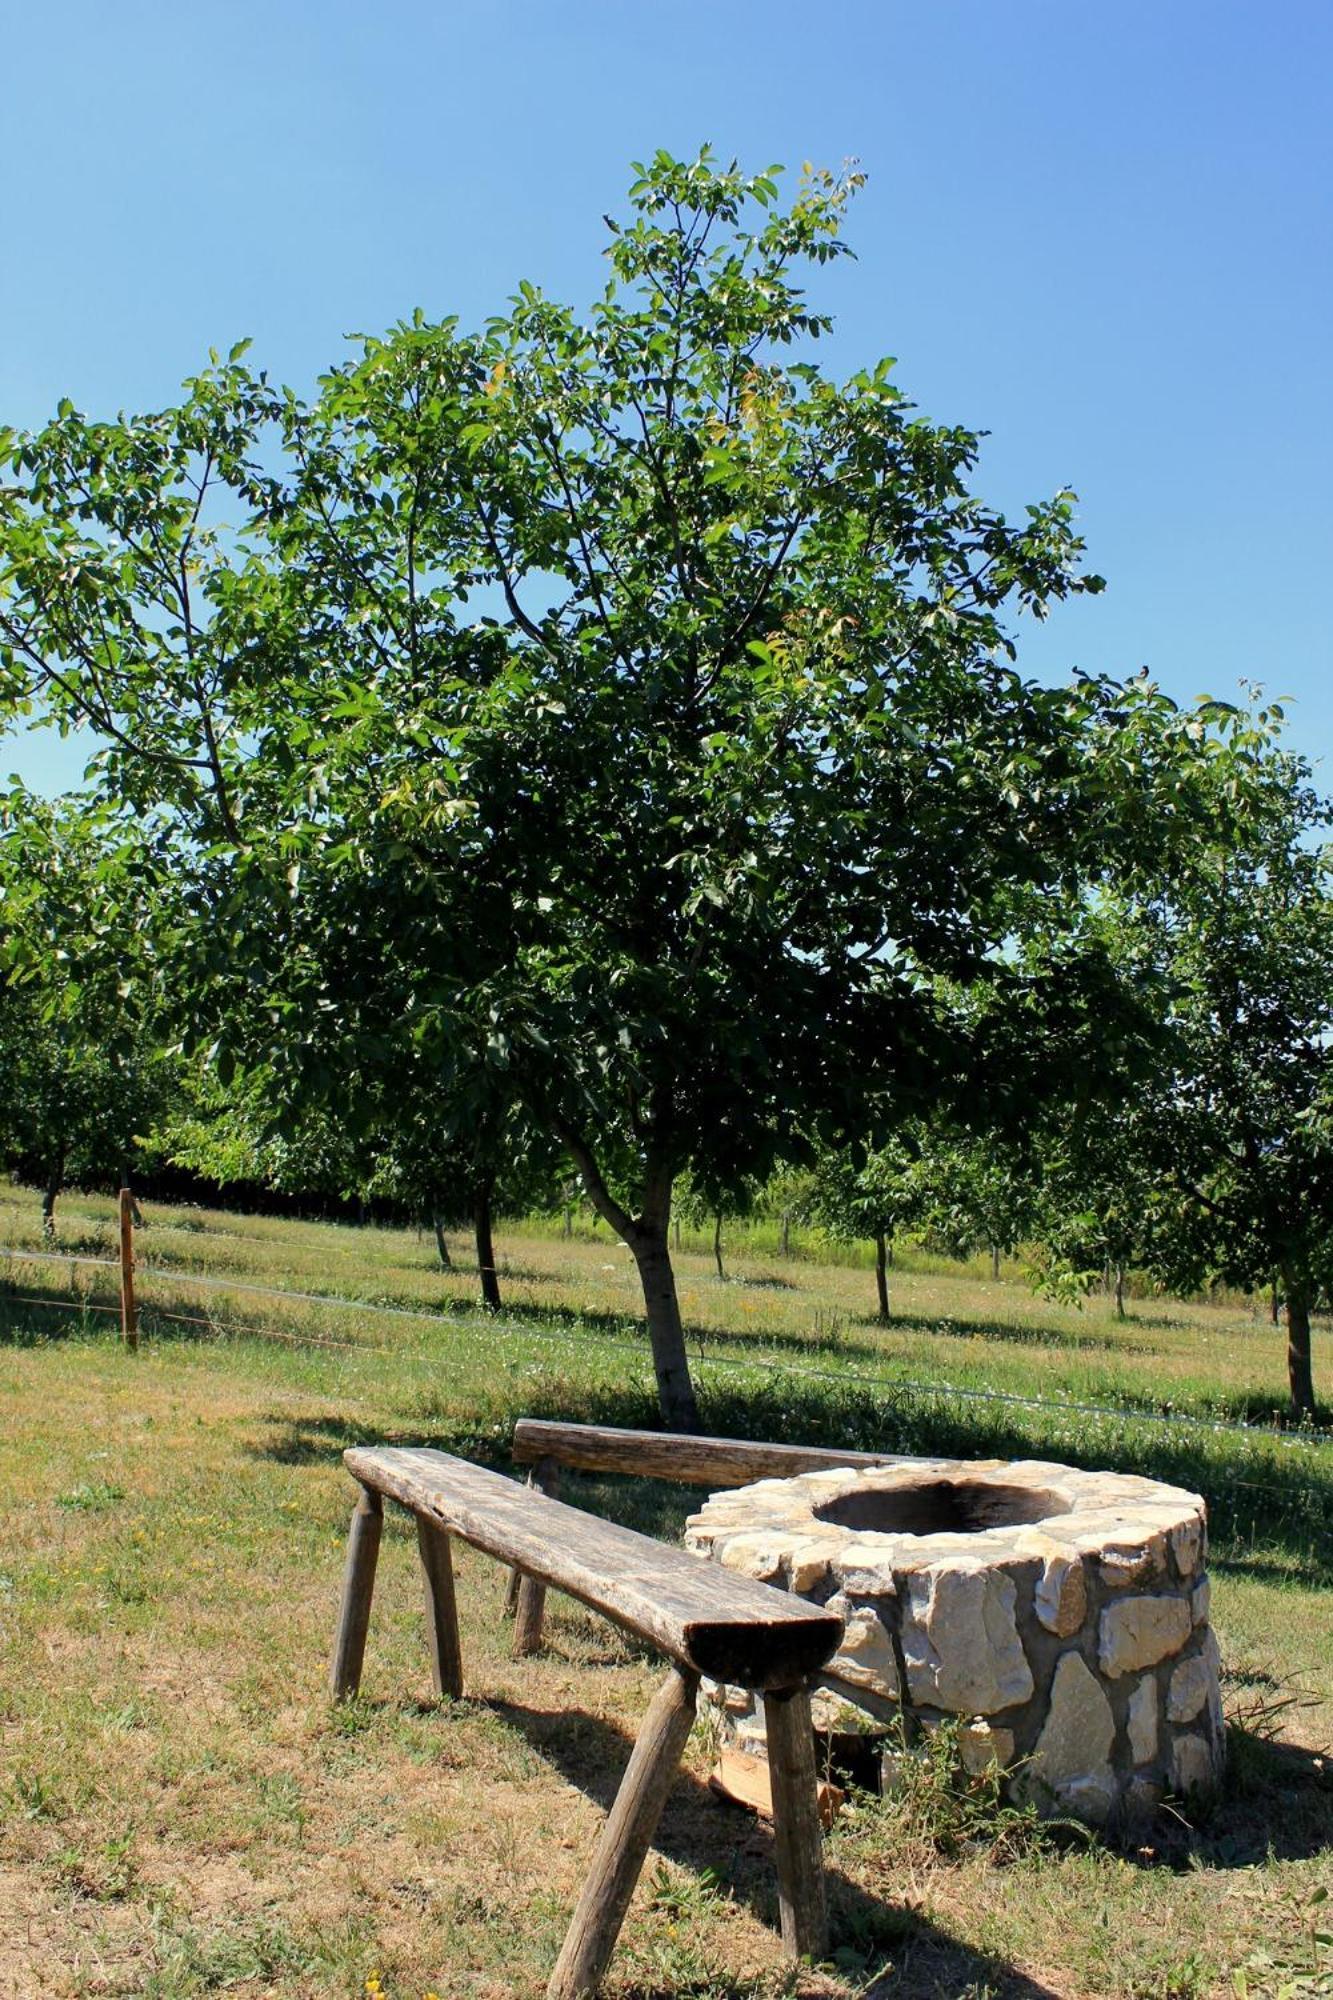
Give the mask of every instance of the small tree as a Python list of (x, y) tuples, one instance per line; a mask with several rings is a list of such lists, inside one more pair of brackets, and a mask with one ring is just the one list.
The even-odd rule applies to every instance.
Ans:
[(882, 1325), (891, 1319), (888, 1279), (895, 1236), (918, 1221), (922, 1212), (921, 1155), (914, 1136), (904, 1133), (888, 1146), (859, 1158), (845, 1151), (831, 1151), (821, 1158), (816, 1177), (814, 1204), (818, 1218), (831, 1235), (848, 1240), (870, 1240), (875, 1246), (877, 1316)]
[(9, 1169), (41, 1185), (44, 1234), (54, 1237), (56, 1200), (69, 1180), (130, 1186), (136, 1146), (149, 1132), (166, 1104), (174, 1064), (159, 1048), (161, 995), (146, 908), (152, 894), (143, 851), (131, 831), (96, 827), (61, 803), (42, 802), (17, 786), (0, 804), (0, 894), (4, 915), (0, 952), (0, 1150)]

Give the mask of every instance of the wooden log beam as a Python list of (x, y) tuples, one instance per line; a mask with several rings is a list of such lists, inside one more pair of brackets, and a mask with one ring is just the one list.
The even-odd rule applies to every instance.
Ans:
[(762, 1690), (799, 1686), (830, 1657), (842, 1637), (842, 1621), (836, 1614), (695, 1556), (600, 1519), (448, 1454), (423, 1448), (353, 1448), (343, 1455), (352, 1475), (493, 1557), (579, 1600), (649, 1642), (690, 1672)]
[(628, 1765), (599, 1840), (591, 1868), (546, 1991), (546, 2000), (584, 2000), (600, 1986), (693, 1723), (698, 1679), (673, 1669), (651, 1704), (638, 1735)]
[(789, 1692), (764, 1694), (764, 1713), (771, 1784), (781, 1929), (784, 1946), (790, 1957), (820, 1959), (826, 1950), (827, 1922), (815, 1746), (808, 1689), (802, 1688)]
[(382, 1525), (382, 1500), (379, 1492), (372, 1487), (362, 1486), (350, 1525), (340, 1609), (330, 1670), (330, 1689), (335, 1700), (355, 1694), (359, 1689)]
[(886, 1453), (873, 1453), (554, 1422), (521, 1418), (515, 1426), (512, 1455), (517, 1464), (532, 1464), (546, 1458), (571, 1469), (652, 1477), (719, 1488), (744, 1485), (763, 1478), (795, 1476), (804, 1472), (837, 1468), (930, 1463), (924, 1460)]
[(457, 1699), (463, 1694), (462, 1659), (449, 1536), (431, 1520), (417, 1516), (418, 1541), (423, 1577), (428, 1644), (436, 1693), (442, 1697)]

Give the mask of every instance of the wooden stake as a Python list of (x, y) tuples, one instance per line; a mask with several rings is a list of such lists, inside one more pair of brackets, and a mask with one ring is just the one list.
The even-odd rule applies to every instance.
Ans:
[(138, 1343), (137, 1309), (134, 1286), (133, 1218), (134, 1202), (131, 1189), (122, 1187), (119, 1194), (121, 1318), (123, 1340), (128, 1350), (137, 1351)]
[(335, 1700), (357, 1693), (360, 1682), (382, 1525), (382, 1498), (374, 1489), (362, 1488), (350, 1525), (341, 1604), (330, 1671), (330, 1690)]
[(790, 1692), (764, 1694), (764, 1713), (772, 1793), (782, 1941), (790, 1957), (820, 1959), (826, 1949), (827, 1921), (814, 1737), (808, 1691), (803, 1687)]
[[(514, 1571), (513, 1576), (518, 1579), (514, 1600), (514, 1626), (511, 1651), (514, 1658), (527, 1656), (539, 1650), (542, 1640), (546, 1587), (533, 1578)], [(529, 1474), (528, 1484), (552, 1498), (557, 1496), (560, 1472), (552, 1459), (542, 1459), (533, 1466)]]
[(424, 1581), (427, 1633), (435, 1690), (441, 1697), (460, 1698), (463, 1691), (462, 1660), (452, 1567), (450, 1536), (423, 1516), (417, 1516), (418, 1542)]
[(674, 1668), (650, 1705), (601, 1836), (584, 1888), (547, 1989), (546, 2000), (582, 2000), (599, 1989), (694, 1720), (697, 1678)]

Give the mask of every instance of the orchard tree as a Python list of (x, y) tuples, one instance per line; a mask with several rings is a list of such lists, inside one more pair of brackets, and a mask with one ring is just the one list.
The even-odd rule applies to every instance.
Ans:
[(921, 1220), (923, 1199), (922, 1156), (918, 1131), (904, 1129), (885, 1147), (858, 1156), (846, 1148), (829, 1151), (819, 1162), (815, 1181), (814, 1211), (827, 1232), (844, 1240), (868, 1240), (874, 1244), (878, 1322), (887, 1325), (891, 1319), (888, 1277), (895, 1237)]
[(0, 1071), (0, 1153), (8, 1169), (41, 1186), (44, 1234), (54, 1236), (56, 1198), (69, 1181), (130, 1186), (137, 1146), (149, 1133), (168, 1101), (175, 1065), (160, 1048), (161, 984), (148, 919), (152, 880), (133, 830), (90, 826), (60, 802), (45, 802), (16, 785), (0, 802)]
[(1128, 910), (1121, 921), (1124, 958), (1151, 965), (1167, 993), (1167, 1049), (1138, 1122), (1159, 1179), (1153, 1261), (1164, 1279), (1181, 1288), (1216, 1278), (1257, 1290), (1277, 1280), (1286, 1303), (1288, 1388), (1294, 1415), (1315, 1412), (1310, 1314), (1333, 1289), (1333, 854), (1326, 837), (1333, 811), (1311, 786), (1309, 765), (1281, 745), (1282, 708), (1219, 709), (1226, 754), (1215, 759), (1209, 814), (1189, 865), (1174, 870), (1157, 903)]
[(95, 790), (154, 814), (192, 907), (189, 1033), (242, 1065), (272, 1065), (290, 1101), (342, 1105), (393, 1073), (397, 1031), (358, 1027), (330, 1063), (321, 1022), (406, 1020), (443, 1101), (464, 1096), (478, 1060), (569, 1154), (594, 1205), (636, 1257), (664, 1420), (688, 1428), (698, 1420), (669, 1250), (671, 1187), (683, 1174), (735, 1193), (821, 1142), (864, 1131), (871, 1100), (909, 1112), (957, 1081), (961, 1044), (938, 993), (1017, 986), (1003, 948), (1037, 910), (1078, 912), (1083, 885), (1132, 847), (1160, 852), (1185, 738), (1157, 695), (1084, 679), (1050, 690), (1019, 676), (1007, 620), (1088, 588), (1067, 492), (1009, 522), (970, 492), (978, 435), (923, 419), (882, 361), (836, 383), (812, 359), (830, 320), (803, 292), (803, 271), (841, 259), (843, 214), (860, 176), (807, 173), (784, 206), (775, 176), (720, 166), (706, 153), (687, 163), (660, 154), (637, 175), (625, 221), (609, 223), (608, 285), (583, 317), (526, 285), (480, 335), (411, 319), (324, 379), (313, 403), (274, 394), (233, 350), (164, 414), (97, 425), (64, 405), (44, 432), (9, 438), (0, 522), (0, 663), (14, 708), (39, 700), (60, 727), (89, 723), (106, 741), (91, 774)]

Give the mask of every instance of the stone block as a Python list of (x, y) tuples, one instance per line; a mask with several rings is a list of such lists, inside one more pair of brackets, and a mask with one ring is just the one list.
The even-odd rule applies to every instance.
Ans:
[(1099, 1660), (1103, 1672), (1115, 1678), (1153, 1665), (1179, 1652), (1191, 1635), (1192, 1619), (1188, 1600), (1179, 1596), (1153, 1596), (1137, 1595), (1117, 1600), (1104, 1608), (1100, 1619)]
[(1178, 1663), (1172, 1673), (1167, 1696), (1167, 1719), (1176, 1724), (1193, 1721), (1206, 1707), (1211, 1687), (1217, 1678), (1204, 1655), (1195, 1655)]
[(1015, 1752), (1015, 1737), (1011, 1730), (993, 1726), (981, 1717), (961, 1726), (958, 1737), (959, 1754), (962, 1767), (970, 1775), (979, 1776), (994, 1766), (1006, 1770), (1013, 1763)]
[(1148, 1674), (1138, 1684), (1131, 1695), (1127, 1712), (1127, 1738), (1133, 1763), (1140, 1766), (1151, 1763), (1157, 1755), (1159, 1730), (1160, 1700), (1158, 1685), (1154, 1676)]
[(1177, 1737), (1172, 1747), (1171, 1766), (1172, 1789), (1183, 1796), (1210, 1792), (1217, 1783), (1219, 1768), (1213, 1749), (1206, 1737), (1195, 1733), (1186, 1733)]
[(1171, 1550), (1178, 1572), (1182, 1578), (1186, 1579), (1195, 1574), (1200, 1567), (1204, 1556), (1204, 1517), (1200, 1514), (1191, 1519), (1181, 1523), (1172, 1530), (1170, 1538)]
[(1210, 1615), (1210, 1603), (1211, 1591), (1209, 1578), (1205, 1576), (1195, 1586), (1191, 1594), (1191, 1608), (1193, 1622), (1196, 1626), (1207, 1623)]
[(730, 1536), (718, 1552), (721, 1565), (762, 1582), (771, 1583), (782, 1578), (784, 1547), (771, 1531), (739, 1532)]
[(841, 1645), (824, 1670), (827, 1674), (854, 1687), (862, 1687), (886, 1699), (897, 1699), (901, 1693), (897, 1664), (889, 1634), (872, 1608), (852, 1605), (844, 1596), (830, 1599), (828, 1609), (845, 1620), (845, 1631)]
[(1109, 1589), (1121, 1589), (1156, 1581), (1166, 1574), (1167, 1536), (1160, 1531), (1140, 1540), (1123, 1540), (1106, 1544), (1101, 1551), (1099, 1560), (1102, 1579)]
[(1035, 1683), (1016, 1628), (1016, 1586), (1003, 1572), (939, 1564), (908, 1579), (908, 1600), (903, 1618), (901, 1639), (911, 1699), (967, 1715), (988, 1715), (1031, 1698)]
[(1050, 1709), (1026, 1771), (1028, 1792), (1099, 1823), (1105, 1820), (1115, 1800), (1117, 1787), (1110, 1763), (1115, 1737), (1115, 1723), (1106, 1693), (1079, 1653), (1070, 1651), (1059, 1659), (1052, 1684)]
[(1044, 1559), (1042, 1572), (1035, 1585), (1034, 1607), (1038, 1620), (1049, 1631), (1060, 1637), (1069, 1637), (1081, 1628), (1087, 1612), (1087, 1585), (1084, 1564), (1078, 1557), (1057, 1547), (1051, 1547)]

